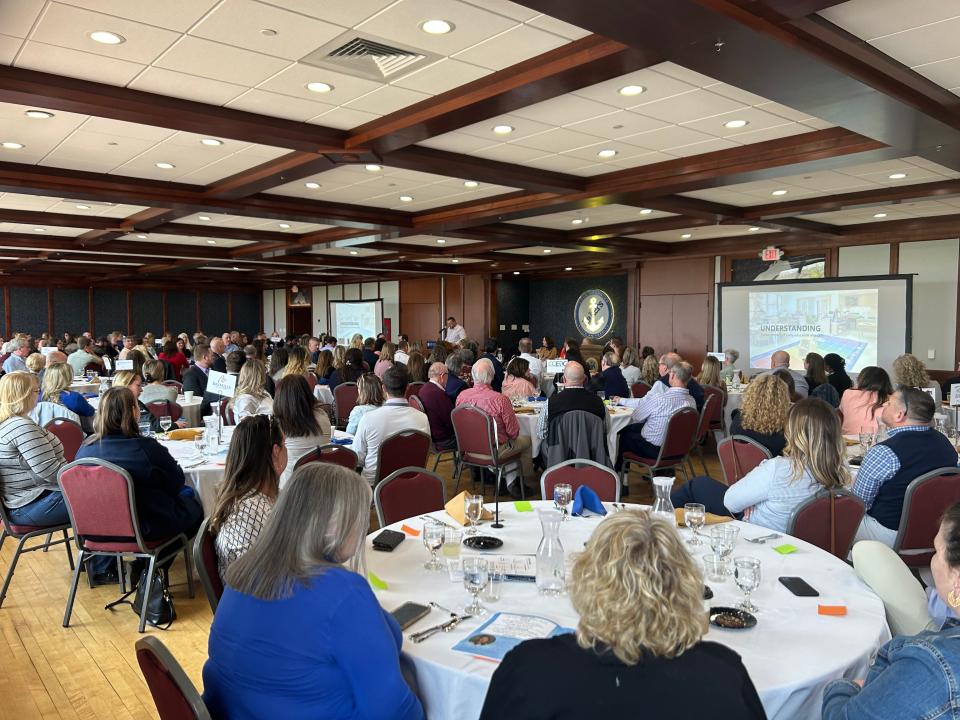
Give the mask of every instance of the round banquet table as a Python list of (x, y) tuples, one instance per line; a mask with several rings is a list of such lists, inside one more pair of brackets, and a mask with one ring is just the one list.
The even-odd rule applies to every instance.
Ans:
[(731, 435), (730, 429), (732, 422), (732, 415), (734, 411), (741, 408), (743, 395), (743, 391), (731, 391), (728, 386), (723, 412), (724, 432), (727, 437)]
[[(540, 410), (547, 404), (542, 401), (525, 401), (521, 407), (532, 409), (534, 412), (518, 412), (517, 417), (520, 428), (520, 434), (531, 438), (531, 457), (536, 457), (540, 450), (541, 440), (537, 434), (537, 430)], [(616, 459), (619, 433), (629, 424), (633, 409), (622, 407), (608, 407), (607, 443), (609, 456), (612, 461)]]
[(70, 391), (84, 394), (99, 393), (100, 384), (99, 381), (94, 382), (90, 382), (85, 379), (75, 379), (72, 382), (69, 389)]
[[(199, 427), (203, 425), (201, 413), (202, 398), (196, 396), (188, 403), (182, 394), (177, 397), (176, 402), (182, 407), (182, 417), (187, 423), (187, 427)], [(89, 398), (88, 401), (94, 408), (98, 407), (100, 398), (98, 397)]]
[[(725, 644), (741, 656), (771, 720), (819, 719), (824, 686), (833, 678), (864, 678), (874, 650), (890, 637), (881, 600), (856, 576), (852, 568), (832, 555), (801, 540), (786, 536), (774, 543), (750, 544), (743, 539), (767, 534), (764, 528), (738, 522), (742, 534), (732, 555), (750, 555), (762, 560), (762, 584), (752, 597), (760, 609), (757, 627), (742, 632), (711, 627), (705, 639)], [(533, 582), (506, 582), (498, 602), (482, 601), (489, 614), (464, 621), (451, 633), (439, 633), (417, 645), (405, 639), (403, 650), (415, 665), (421, 697), (429, 720), (465, 720), (478, 717), (496, 662), (456, 652), (450, 649), (498, 611), (540, 615), (566, 627), (576, 627), (578, 617), (567, 597), (540, 597)], [(429, 556), (419, 537), (409, 537), (390, 553), (373, 551), (371, 539), (379, 530), (367, 537), (366, 567), (388, 588), (373, 587), (383, 608), (391, 611), (409, 600), (425, 605), (432, 601), (454, 611), (461, 611), (469, 599), (461, 583), (451, 583), (446, 572), (429, 572), (422, 567)], [(536, 512), (518, 512), (513, 503), (500, 503), (503, 528), (497, 531), (484, 524), (480, 533), (504, 539), (499, 554), (535, 554), (542, 532)], [(816, 598), (795, 597), (776, 580), (785, 575), (802, 577), (821, 593), (823, 599), (844, 601), (849, 611), (845, 617), (819, 616)], [(560, 538), (567, 554), (568, 576), (572, 553), (580, 550), (602, 518), (571, 517), (561, 525)], [(716, 596), (704, 606), (733, 605), (743, 597), (731, 577), (722, 583), (710, 583)], [(434, 609), (406, 632), (415, 632), (437, 624), (449, 616)], [(419, 531), (425, 522), (417, 516), (391, 525), (389, 529), (400, 530), (403, 525)], [(772, 547), (787, 541), (798, 549), (787, 556), (775, 552)], [(444, 510), (430, 514), (448, 524), (457, 524)], [(710, 551), (707, 545), (690, 548), (697, 555)], [(534, 501), (534, 507), (552, 507), (552, 502)], [(475, 553), (463, 547), (462, 555)], [(689, 531), (680, 531), (686, 540)]]

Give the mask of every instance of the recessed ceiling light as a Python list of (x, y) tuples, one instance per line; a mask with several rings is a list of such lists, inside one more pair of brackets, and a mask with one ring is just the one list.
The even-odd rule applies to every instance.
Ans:
[(25, 147), (23, 144), (11, 141), (1, 142), (0, 145), (5, 149), (17, 150), (22, 149)]
[(749, 121), (744, 120), (740, 119), (733, 119), (735, 120), (730, 120), (724, 123), (724, 127), (728, 129), (737, 129), (742, 128), (748, 125)]
[(780, 190), (776, 190), (771, 193), (774, 196), (782, 196), (786, 195), (789, 191), (782, 189), (778, 189)]
[(461, 261), (457, 258), (453, 258), (452, 261), (454, 263), (458, 263)]
[(139, 239), (147, 239), (147, 235), (143, 234), (138, 234), (136, 237)]
[(174, 169), (175, 165), (171, 163), (167, 162), (157, 162), (155, 167), (162, 169)]
[(602, 159), (609, 159), (614, 157), (618, 154), (616, 150), (612, 149), (603, 149), (597, 153), (597, 156)]
[(874, 213), (873, 217), (879, 219), (886, 218), (888, 213), (880, 212), (875, 214)]
[(197, 217), (199, 218), (198, 219), (202, 221), (210, 221), (212, 217), (205, 215), (201, 215)]
[(898, 180), (903, 179), (907, 177), (907, 173), (902, 172), (898, 172), (890, 175), (889, 174), (889, 179), (896, 180)]
[(216, 240), (211, 239), (207, 241), (209, 243), (207, 244), (216, 245)]
[(572, 271), (573, 268), (571, 267), (565, 267), (564, 270), (567, 271)]
[(356, 250), (350, 250), (349, 253), (351, 255), (358, 255), (358, 251)]
[(239, 270), (239, 267), (235, 266), (234, 265), (232, 269), (236, 271)]
[(400, 201), (406, 203), (414, 201), (414, 197), (409, 195), (402, 195), (398, 197)]
[(311, 82), (306, 85), (306, 88), (310, 91), (316, 93), (326, 93), (331, 91), (335, 88), (328, 83), (322, 82)]
[(470, 180), (468, 180), (463, 183), (465, 187), (470, 188), (474, 188), (478, 187), (479, 183), (476, 181)]
[(309, 189), (317, 189), (321, 187), (321, 184), (316, 182), (305, 182), (305, 187)]
[(454, 25), (447, 21), (439, 19), (431, 19), (420, 24), (420, 29), (424, 32), (435, 35), (446, 34), (450, 32), (454, 29)]
[(75, 208), (79, 210), (86, 210), (91, 209), (89, 205), (82, 204), (79, 204), (75, 205)]
[(513, 275), (518, 275), (521, 273), (518, 271), (513, 271)]
[(47, 111), (31, 109), (24, 112), (27, 117), (35, 119), (48, 119), (54, 117), (53, 113)]
[(689, 233), (685, 233), (681, 235), (682, 240), (683, 239), (690, 239), (692, 236), (693, 235)]
[(543, 251), (544, 254), (548, 254), (552, 252), (552, 249), (548, 248), (545, 248)]
[(290, 224), (286, 223), (279, 223), (278, 227), (279, 226), (282, 229), (288, 229), (291, 227)]
[(378, 164), (366, 164), (365, 169), (370, 172), (379, 172), (382, 170), (382, 166)]
[(653, 213), (652, 209), (646, 209), (646, 208), (640, 210), (640, 214), (643, 215), (647, 215)]
[(446, 239), (444, 238), (437, 238), (436, 242), (439, 244), (444, 244), (446, 243)]
[(618, 91), (621, 95), (629, 97), (634, 96), (641, 94), (645, 91), (645, 87), (638, 85), (626, 85), (628, 86), (621, 87)]
[(266, 37), (274, 37), (278, 35), (278, 31), (274, 29), (268, 28), (264, 28), (260, 30), (260, 34)]
[(583, 223), (585, 219), (581, 218), (575, 218), (570, 221), (574, 225), (579, 225)]
[(34, 232), (41, 233), (45, 232), (45, 230), (44, 228), (36, 227), (38, 228), (34, 228)]
[(200, 142), (205, 145), (210, 146), (220, 146), (224, 144), (223, 141), (215, 138), (203, 138)]
[(98, 43), (110, 45), (116, 45), (124, 43), (126, 39), (121, 35), (107, 31), (97, 31), (90, 33), (89, 37)]
[(501, 125), (497, 125), (493, 127), (493, 131), (495, 134), (502, 135), (510, 134), (514, 131), (514, 127), (509, 125), (503, 124)]
[(755, 227), (749, 227), (749, 232), (756, 232), (760, 230), (760, 227), (753, 226)]

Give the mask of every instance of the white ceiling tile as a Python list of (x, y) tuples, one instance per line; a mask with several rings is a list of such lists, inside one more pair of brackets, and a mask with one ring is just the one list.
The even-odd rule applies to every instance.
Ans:
[(616, 108), (572, 94), (568, 94), (513, 111), (512, 115), (557, 126), (570, 124), (613, 112)]
[(760, 105), (769, 101), (767, 99), (734, 86), (724, 83), (717, 83), (704, 87), (714, 93), (750, 106)]
[[(300, 63), (289, 66), (259, 85), (259, 89), (318, 101), (333, 105), (341, 105), (384, 86), (382, 83)], [(317, 93), (307, 90), (306, 85), (312, 82), (325, 82), (334, 88), (328, 93)]]
[[(960, 57), (953, 58), (920, 66), (913, 68), (919, 73), (945, 88), (951, 88), (960, 85)], [(953, 51), (960, 53), (960, 48)]]
[[(451, 55), (515, 26), (515, 21), (456, 0), (401, 0), (376, 16), (356, 26), (363, 32), (372, 33), (386, 39), (445, 55)], [(431, 19), (442, 19), (452, 23), (455, 27), (454, 32), (435, 36), (424, 32), (419, 27), (422, 22)]]
[(544, 156), (545, 152), (520, 146), (513, 144), (505, 144), (492, 146), (472, 152), (472, 155), (492, 160), (510, 163), (516, 163)]
[(243, 85), (248, 87), (256, 85), (289, 65), (288, 61), (190, 36), (184, 36), (154, 64), (160, 67), (231, 83)]
[(314, 255), (335, 256), (339, 257), (344, 256), (372, 257), (382, 255), (390, 254), (391, 251), (387, 251), (370, 249), (364, 248), (361, 244), (356, 246), (337, 248), (325, 248), (320, 250), (308, 251), (308, 254)]
[(787, 123), (762, 129), (748, 131), (729, 136), (731, 140), (744, 144), (748, 144), (766, 141), (800, 134), (810, 132), (810, 128), (799, 123)]
[[(136, 235), (127, 235), (119, 238), (123, 240), (131, 240), (135, 242), (145, 242), (178, 245), (207, 246), (211, 244), (208, 241), (213, 238), (203, 237), (183, 236), (171, 235), (160, 233), (150, 233), (145, 240), (136, 237)], [(219, 247), (226, 247), (231, 248), (251, 244), (245, 241), (217, 238), (215, 244)]]
[[(526, 247), (495, 251), (507, 255), (534, 256), (544, 257), (550, 255), (559, 255), (581, 251), (577, 248), (569, 248), (557, 247), (546, 245), (538, 245), (534, 246), (526, 246)], [(551, 252), (543, 252), (548, 249)]]
[[(199, 184), (210, 184), (257, 166), (269, 161), (270, 158), (264, 158), (261, 152), (254, 152), (248, 148), (214, 161), (195, 171), (187, 174), (180, 179), (184, 182)], [(274, 157), (280, 157), (288, 151), (280, 149), (275, 149)]]
[(346, 27), (352, 27), (357, 24), (396, 2), (396, 0), (336, 0), (332, 2), (318, 2), (318, 0), (259, 0), (264, 3), (307, 16)]
[(75, 6), (89, 10), (180, 32), (184, 32), (220, 1), (218, 0), (164, 0), (160, 3), (156, 0), (58, 0), (58, 2)]
[(566, 125), (567, 129), (592, 135), (609, 140), (619, 139), (635, 134), (666, 127), (668, 123), (625, 110), (621, 110), (583, 121)]
[[(62, 227), (43, 225), (23, 224), (0, 222), (0, 231), (7, 232), (34, 234), (39, 237), (48, 236), (69, 236), (74, 237), (82, 234), (88, 230), (81, 228)], [(35, 228), (41, 228), (44, 232), (35, 232)]]
[(145, 66), (139, 64), (32, 41), (26, 41), (16, 62), (17, 67), (125, 87)]
[(644, 150), (640, 154), (615, 158), (612, 162), (608, 162), (608, 171), (612, 171), (622, 169), (628, 169), (656, 163), (666, 162), (674, 159), (672, 156), (663, 152), (648, 152)]
[(251, 89), (225, 105), (230, 108), (296, 121), (303, 122), (333, 109), (333, 106), (323, 103), (264, 91), (257, 89)]
[[(722, 137), (728, 137), (739, 136), (748, 132), (769, 128), (784, 124), (784, 119), (777, 115), (752, 107), (742, 109), (691, 122), (683, 123), (683, 127), (695, 129), (713, 136)], [(742, 120), (748, 123), (745, 127), (731, 129), (725, 127), (725, 123), (735, 120)]]
[(955, 0), (923, 0), (919, 2), (903, 2), (903, 0), (852, 0), (821, 11), (820, 15), (861, 38), (866, 40), (955, 17), (960, 14)]
[(118, 136), (80, 130), (74, 133), (46, 156), (40, 164), (59, 167), (64, 167), (88, 171), (105, 173), (133, 159), (157, 144), (155, 140), (147, 140), (136, 138)]
[(368, 122), (378, 119), (381, 115), (362, 111), (344, 107), (338, 107), (312, 119), (311, 118), (310, 123), (338, 129), (352, 129), (360, 126)]
[(173, 136), (176, 131), (165, 128), (128, 122), (106, 118), (91, 117), (83, 123), (82, 131), (111, 135), (113, 139), (128, 138), (133, 138), (155, 142), (159, 142)]
[(571, 172), (584, 166), (584, 162), (581, 158), (576, 158), (563, 155), (549, 155), (521, 162), (519, 164), (544, 170), (548, 170), (558, 172)]
[[(575, 91), (573, 94), (610, 105), (625, 108), (635, 107), (639, 104), (652, 102), (696, 89), (698, 86), (667, 76), (652, 69), (646, 68)], [(620, 94), (619, 89), (635, 84), (645, 89), (640, 95), (626, 96)]]
[(8, 35), (0, 34), (0, 64), (7, 65), (12, 65), (15, 55), (23, 43), (22, 39)]
[(476, 6), (484, 10), (497, 13), (509, 18), (520, 22), (524, 22), (532, 19), (538, 16), (538, 12), (517, 4), (508, 0), (463, 0), (468, 4)]
[(743, 103), (723, 97), (702, 89), (696, 90), (639, 106), (634, 108), (635, 112), (667, 122), (675, 123), (688, 122), (745, 108)]
[(803, 121), (803, 124), (809, 128), (816, 130), (828, 129), (835, 126), (833, 124), (818, 118), (809, 118)]
[(557, 153), (571, 150), (588, 145), (595, 145), (598, 137), (577, 132), (564, 128), (557, 128), (519, 140), (515, 144), (542, 151)]
[(461, 86), (485, 76), (491, 72), (487, 69), (476, 65), (447, 58), (444, 58), (392, 83), (397, 86), (433, 95), (439, 94)]
[(541, 15), (527, 22), (528, 24), (566, 38), (569, 40), (576, 40), (591, 35), (590, 31), (578, 27), (547, 15)]
[(622, 138), (622, 142), (633, 146), (650, 150), (665, 150), (669, 148), (710, 140), (712, 136), (687, 126), (671, 125), (663, 128)]
[(0, 196), (0, 208), (22, 210), (47, 211), (59, 202), (61, 199), (38, 196), (27, 195), (15, 193), (2, 193)]
[(128, 86), (132, 89), (180, 98), (215, 105), (223, 105), (247, 90), (244, 86), (237, 85), (150, 66), (138, 75)]
[(17, 1), (9, 1), (0, 3), (0, 27), (6, 35), (25, 38), (38, 18), (45, 4), (45, 0), (19, 0)]
[(380, 114), (388, 114), (402, 109), (408, 106), (429, 98), (429, 95), (395, 86), (383, 86), (378, 89), (346, 104), (349, 108)]
[(954, 3), (957, 8), (957, 16), (953, 18), (915, 28), (870, 41), (873, 46), (910, 67), (957, 56), (957, 38), (960, 33), (960, 5)]
[[(665, 231), (635, 234), (627, 237), (654, 240), (664, 242), (679, 242), (728, 237), (735, 237), (743, 235), (748, 235), (762, 234), (776, 231), (763, 228), (758, 231), (751, 233), (748, 225), (715, 225)], [(690, 238), (683, 238), (684, 234), (690, 234)]]
[[(346, 28), (251, 0), (224, 0), (214, 11), (205, 17), (191, 30), (189, 34), (269, 55), (294, 60), (298, 60), (343, 33)], [(277, 33), (271, 36), (261, 33), (266, 28)]]
[(455, 131), (450, 132), (419, 142), (418, 145), (445, 151), (467, 154), (496, 143), (496, 141), (486, 137), (479, 137)]
[(436, 264), (451, 264), (454, 268), (458, 265), (484, 263), (490, 262), (488, 260), (465, 258), (457, 258), (459, 263), (452, 263), (453, 258), (447, 257), (436, 257), (434, 258), (418, 258), (416, 262), (424, 262)]
[[(425, 235), (417, 235), (408, 237), (396, 238), (389, 241), (392, 243), (406, 245), (426, 247), (444, 247), (474, 245), (478, 243), (476, 241), (459, 238), (449, 238), (441, 236)], [(438, 239), (444, 240), (444, 243), (437, 243)]]
[[(531, 120), (513, 115), (503, 115), (462, 128), (457, 132), (487, 140), (491, 143), (504, 143), (508, 141), (517, 141), (534, 134), (542, 132), (557, 126), (556, 124), (548, 124)], [(493, 128), (500, 125), (506, 125), (514, 128), (513, 132), (506, 135), (498, 135), (493, 132)]]
[(569, 39), (526, 25), (518, 25), (506, 31), (457, 54), (455, 58), (494, 70), (500, 70), (569, 43)]
[[(624, 222), (634, 222), (671, 216), (673, 214), (658, 211), (654, 211), (646, 214), (642, 213), (643, 208), (613, 204), (586, 209), (581, 211), (568, 211), (521, 219), (507, 222), (511, 224), (562, 230), (584, 230)], [(573, 225), (572, 220), (576, 218), (586, 221), (578, 225)]]
[(650, 69), (663, 75), (676, 79), (694, 86), (703, 88), (716, 83), (717, 80), (672, 62), (666, 62), (655, 65)]
[[(143, 64), (150, 64), (177, 40), (178, 33), (144, 24), (68, 5), (49, 3), (45, 9), (31, 36), (31, 40), (116, 59)], [(123, 36), (127, 41), (113, 46), (96, 42), (89, 35), (95, 31), (109, 31)]]

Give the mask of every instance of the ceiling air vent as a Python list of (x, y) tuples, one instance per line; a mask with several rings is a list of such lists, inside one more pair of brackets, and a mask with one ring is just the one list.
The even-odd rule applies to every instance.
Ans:
[(440, 58), (440, 55), (415, 48), (394, 43), (372, 35), (357, 33), (352, 31), (342, 35), (302, 58), (301, 62), (312, 66), (329, 69), (339, 72), (380, 82), (393, 81)]

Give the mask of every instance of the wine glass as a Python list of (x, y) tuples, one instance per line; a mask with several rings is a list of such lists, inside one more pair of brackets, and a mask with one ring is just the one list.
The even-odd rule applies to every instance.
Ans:
[(571, 484), (558, 484), (554, 486), (554, 503), (557, 508), (563, 515), (563, 520), (566, 520), (568, 512), (567, 505), (571, 502), (573, 493)]
[(201, 460), (205, 460), (206, 443), (202, 433), (197, 435), (194, 441), (194, 446)]
[(704, 544), (699, 537), (698, 530), (705, 524), (705, 505), (698, 503), (688, 503), (684, 505), (684, 513), (685, 523), (693, 532), (693, 536), (688, 542), (692, 545), (699, 545)]
[(431, 553), (431, 558), (424, 566), (426, 570), (437, 571), (444, 568), (437, 556), (444, 542), (444, 526), (436, 522), (431, 522), (424, 525), (423, 532), (423, 542), (425, 546)]
[(744, 600), (736, 606), (745, 611), (753, 613), (759, 612), (759, 608), (750, 601), (750, 593), (758, 589), (761, 581), (761, 575), (760, 560), (753, 557), (736, 557), (734, 561), (734, 575), (736, 584), (745, 594)]
[(467, 535), (473, 536), (478, 533), (476, 526), (480, 519), (482, 514), (483, 504), (483, 496), (467, 494), (464, 501), (464, 511), (466, 519), (470, 522), (470, 527), (466, 532)]
[(168, 432), (172, 425), (172, 417), (168, 415), (160, 416), (159, 422), (160, 426), (164, 433)]
[(473, 597), (471, 604), (464, 609), (465, 614), (472, 616), (483, 616), (487, 611), (479, 602), (479, 594), (486, 586), (489, 580), (488, 559), (474, 556), (462, 557), (463, 577), (464, 586)]
[(729, 523), (713, 526), (710, 532), (710, 545), (713, 552), (722, 558), (726, 558), (733, 552), (740, 529)]

